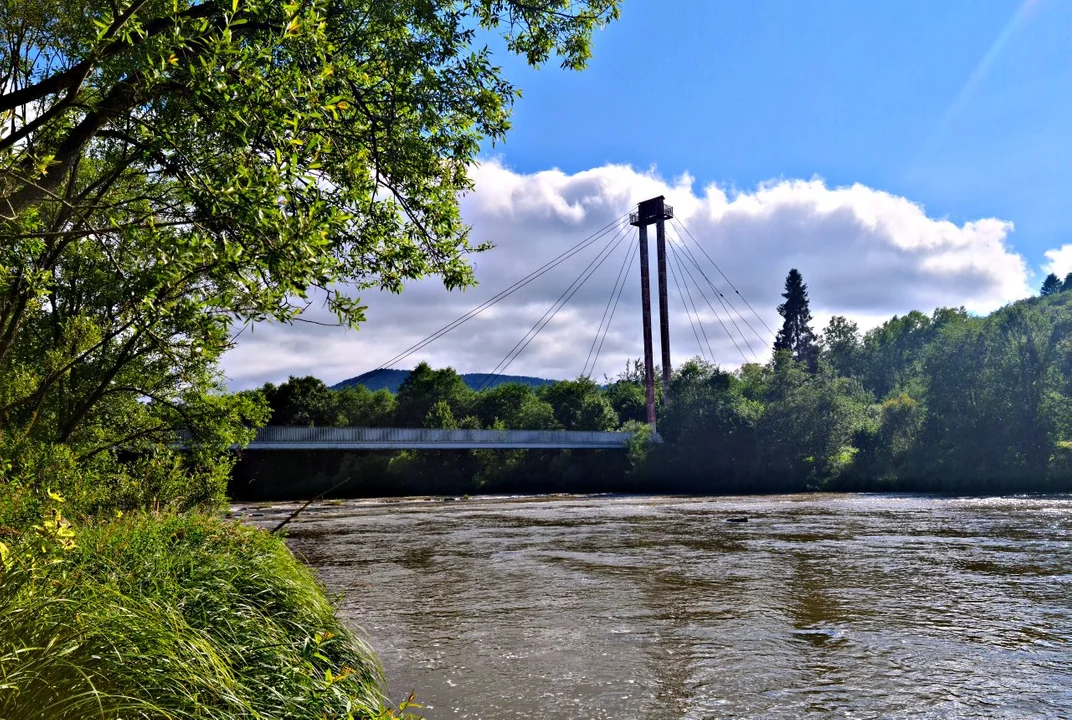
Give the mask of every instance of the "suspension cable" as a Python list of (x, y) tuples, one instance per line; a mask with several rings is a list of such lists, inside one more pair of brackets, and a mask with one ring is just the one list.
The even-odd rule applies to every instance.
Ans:
[[(616, 303), (615, 299), (616, 295), (620, 298), (619, 283), (624, 287), (623, 277), (633, 254), (628, 247), (614, 285), (611, 290), (603, 315), (594, 337), (593, 342), (583, 366), (581, 376), (583, 377), (588, 376), (588, 364), (592, 359), (593, 354), (600, 339), (600, 335), (603, 331), (603, 327), (611, 308), (612, 302)], [(595, 370), (593, 362), (593, 372)]]
[(755, 316), (771, 335), (775, 334), (765, 322), (761, 316), (755, 311), (745, 297), (739, 291), (706, 251), (684, 224), (684, 223), (672, 217), (671, 222), (676, 223), (693, 241), (709, 261), (726, 281), (733, 290), (741, 299), (752, 313)]
[(436, 340), (460, 326), (529, 284), (602, 238), (629, 215), (625, 214), (618, 217), (528, 275), (467, 312), (420, 341), (406, 349), (379, 366), (377, 370), (389, 368), (397, 364)]
[[(592, 372), (594, 372), (597, 363), (607, 336), (623, 291), (628, 280), (628, 275), (627, 275), (617, 293), (609, 318), (605, 327), (593, 360), (592, 367)], [(634, 245), (632, 252), (629, 258), (628, 264), (631, 268), (633, 262), (639, 251), (639, 245)]]
[(687, 259), (691, 261), (705, 281), (707, 281), (727, 315), (728, 318), (735, 328), (754, 359), (758, 358), (747, 337), (740, 329), (734, 317), (734, 314), (741, 318), (749, 328), (755, 331), (740, 314), (732, 304), (729, 299), (725, 297), (711, 281), (703, 271), (694, 255), (680, 238), (677, 239)]
[(479, 388), (481, 390), (488, 386), (494, 378), (504, 373), (512, 363), (519, 356), (566, 304), (622, 242), (624, 227), (600, 252), (571, 284), (548, 309), (544, 314), (511, 350), (484, 380)]
[[(685, 297), (682, 292), (681, 285), (678, 280), (678, 273), (674, 267), (674, 262), (669, 262), (670, 273), (678, 292), (679, 297), (685, 309), (691, 327), (699, 348), (701, 356), (706, 362), (707, 358), (697, 330), (697, 325), (700, 321), (698, 312), (696, 312), (695, 304), (691, 295), (691, 289), (688, 293), (690, 302), (692, 300), (692, 310), (690, 311), (689, 304), (685, 302)], [(696, 313), (696, 323), (693, 322), (692, 312)], [(711, 351), (711, 362), (714, 363), (714, 355)], [(708, 340), (708, 351), (711, 350)], [(706, 332), (703, 339), (707, 340)], [(679, 260), (673, 256), (672, 260)], [(702, 323), (700, 327), (702, 330)]]
[(478, 390), (482, 390), (489, 386), (495, 377), (502, 375), (516, 359), (545, 327), (561, 308), (565, 306), (602, 264), (624, 240), (626, 228), (622, 228), (608, 243), (552, 305), (536, 323), (482, 382)]
[[(710, 300), (703, 291), (701, 287), (686, 265), (682, 264), (681, 266), (696, 287), (701, 296), (708, 305), (717, 320), (740, 354), (745, 363), (749, 362), (743, 351), (713, 306)], [(679, 257), (674, 243), (670, 242), (668, 246), (675, 255), (675, 257)]]
[(674, 259), (677, 264), (686, 292), (693, 306), (693, 311), (696, 317), (697, 323), (707, 345), (713, 363), (718, 363), (710, 344), (710, 342), (703, 324), (687, 281), (685, 279), (680, 257), (675, 256)]

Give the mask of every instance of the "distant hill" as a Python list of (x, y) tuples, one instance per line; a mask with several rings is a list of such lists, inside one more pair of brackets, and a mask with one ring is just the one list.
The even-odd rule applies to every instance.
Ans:
[[(332, 386), (331, 389), (338, 390), (353, 386), (362, 385), (372, 391), (386, 389), (393, 393), (397, 393), (402, 384), (411, 372), (407, 370), (382, 369), (370, 371), (349, 379), (344, 380)], [(494, 377), (488, 385), (488, 389), (504, 384), (513, 383), (522, 384), (537, 387), (553, 383), (553, 380), (539, 378), (528, 376), (502, 375)], [(468, 387), (475, 390), (480, 388), (490, 375), (485, 373), (468, 373), (460, 375)]]

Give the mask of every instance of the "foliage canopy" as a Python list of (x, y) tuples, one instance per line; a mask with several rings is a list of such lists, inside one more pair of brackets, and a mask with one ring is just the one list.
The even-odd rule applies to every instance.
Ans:
[(0, 428), (8, 444), (60, 442), (100, 453), (159, 440), (174, 427), (213, 428), (217, 446), (237, 440), (236, 429), (262, 411), (219, 394), (216, 361), (233, 340), (231, 327), (253, 320), (297, 320), (316, 290), (341, 321), (355, 326), (365, 310), (346, 288), (401, 289), (407, 280), (437, 274), (450, 289), (472, 284), (468, 232), (459, 215), (458, 197), (471, 188), (468, 170), (482, 141), (503, 139), (516, 91), (480, 42), (489, 32), (504, 35), (507, 47), (538, 66), (556, 54), (565, 68), (582, 69), (590, 54), (592, 32), (618, 15), (618, 0), (492, 0), (380, 2), (373, 0), (123, 0), (107, 3), (5, 1), (0, 6)]

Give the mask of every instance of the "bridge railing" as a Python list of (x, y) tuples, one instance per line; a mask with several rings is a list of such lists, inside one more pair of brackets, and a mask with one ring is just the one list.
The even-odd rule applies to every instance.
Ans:
[(395, 442), (399, 443), (439, 441), (450, 443), (472, 442), (492, 444), (510, 442), (531, 442), (535, 444), (553, 443), (566, 437), (575, 442), (605, 443), (624, 442), (631, 434), (627, 433), (592, 431), (553, 431), (531, 430), (465, 429), (366, 427), (306, 427), (281, 426), (258, 429), (254, 442), (289, 443), (321, 443), (330, 442), (351, 443), (374, 442)]
[[(314, 427), (274, 426), (259, 429), (249, 447), (253, 449), (314, 448), (416, 448), (453, 447), (476, 448), (482, 447), (537, 448), (611, 448), (624, 446), (633, 435), (626, 432), (539, 430), (457, 429), (368, 427)], [(179, 443), (190, 441), (190, 433), (180, 431)]]

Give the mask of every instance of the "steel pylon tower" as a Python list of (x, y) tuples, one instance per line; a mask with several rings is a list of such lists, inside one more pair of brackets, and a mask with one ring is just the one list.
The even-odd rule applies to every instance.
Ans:
[(671, 365), (670, 356), (668, 296), (666, 262), (665, 220), (673, 218), (673, 208), (664, 202), (664, 195), (640, 202), (636, 212), (630, 213), (630, 224), (639, 228), (639, 243), (641, 282), (644, 350), (646, 405), (647, 422), (654, 432), (656, 423), (653, 348), (650, 297), (650, 277), (647, 226), (654, 223), (656, 227), (657, 265), (659, 288), (660, 328), (663, 402), (668, 402)]

